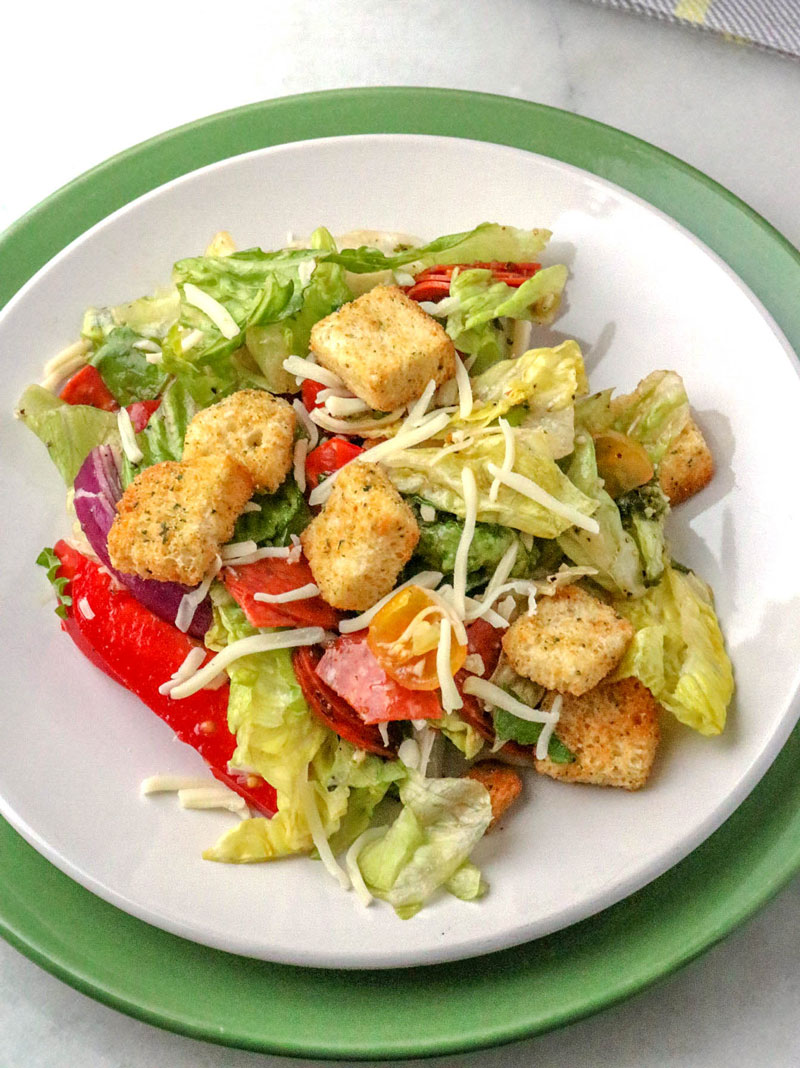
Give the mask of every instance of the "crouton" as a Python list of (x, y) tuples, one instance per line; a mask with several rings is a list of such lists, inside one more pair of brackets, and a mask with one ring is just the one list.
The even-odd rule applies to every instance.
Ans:
[(217, 454), (228, 455), (247, 468), (253, 479), (255, 489), (272, 493), (282, 484), (293, 464), (293, 448), (296, 418), (292, 407), (285, 401), (261, 390), (249, 389), (236, 392), (223, 400), (197, 413), (191, 421), (186, 431), (183, 456), (184, 461)]
[(340, 472), (325, 507), (301, 535), (301, 541), (315, 580), (325, 601), (337, 608), (362, 611), (370, 607), (392, 589), (402, 568), (409, 560), (419, 539), (419, 529), (413, 512), (378, 466), (361, 462), (351, 462)]
[(643, 787), (649, 775), (659, 740), (658, 705), (649, 690), (637, 679), (631, 677), (620, 681), (604, 683), (580, 697), (565, 695), (556, 731), (559, 738), (577, 758), (574, 763), (558, 764), (548, 759), (535, 761), (536, 771), (558, 780), (624, 788), (632, 791)]
[(705, 487), (712, 479), (714, 472), (714, 464), (713, 457), (700, 429), (692, 418), (670, 446), (658, 466), (658, 478), (662, 489), (672, 505), (681, 503)]
[(455, 348), (442, 326), (395, 286), (379, 286), (343, 306), (336, 312), (315, 324), (311, 332), (311, 347), (320, 365), (336, 373), (351, 391), (378, 411), (391, 411), (406, 405), (418, 397), (432, 378), (439, 385), (455, 375)]
[(547, 688), (580, 696), (595, 687), (620, 661), (633, 635), (633, 626), (610, 607), (577, 586), (560, 588), (554, 596), (540, 599), (534, 613), (525, 615), (516, 620), (503, 636), (502, 645), (510, 664), (516, 672)]
[(486, 761), (475, 765), (467, 772), (466, 777), (478, 781), (485, 787), (489, 794), (492, 810), (492, 820), (488, 829), (491, 830), (520, 794), (522, 789), (522, 780), (517, 771), (497, 761)]
[(253, 491), (253, 480), (247, 469), (228, 456), (216, 455), (180, 462), (170, 461), (156, 464), (143, 470), (128, 487), (117, 505), (117, 514), (109, 532), (108, 548), (112, 566), (122, 572), (150, 579), (196, 585), (209, 570), (221, 545), (231, 538), (236, 520)]

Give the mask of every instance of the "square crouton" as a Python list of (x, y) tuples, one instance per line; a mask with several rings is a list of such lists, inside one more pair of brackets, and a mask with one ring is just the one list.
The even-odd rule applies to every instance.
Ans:
[(378, 466), (356, 461), (341, 469), (326, 505), (301, 535), (301, 541), (315, 580), (325, 601), (336, 608), (360, 611), (368, 609), (392, 589), (402, 568), (409, 560), (419, 539), (419, 529), (413, 512)]
[(178, 582), (191, 586), (198, 584), (209, 570), (221, 545), (231, 538), (236, 520), (253, 491), (253, 480), (247, 469), (228, 456), (215, 455), (187, 461), (158, 463), (142, 471), (128, 487), (117, 505), (117, 513), (109, 533), (108, 548), (112, 565), (119, 571), (149, 579)]
[(573, 763), (559, 764), (548, 759), (535, 761), (536, 770), (554, 779), (637, 790), (645, 784), (653, 763), (659, 739), (658, 705), (650, 692), (637, 678), (627, 678), (616, 682), (604, 683), (580, 697), (565, 695), (556, 732), (559, 738), (577, 758)]
[(681, 503), (705, 487), (712, 479), (714, 472), (714, 464), (713, 457), (700, 429), (694, 420), (690, 420), (670, 446), (658, 466), (658, 478), (662, 489), (672, 505)]
[(183, 459), (190, 460), (215, 454), (228, 455), (247, 468), (253, 479), (255, 489), (272, 493), (282, 484), (293, 464), (293, 451), (296, 416), (290, 404), (266, 391), (248, 389), (236, 392), (223, 400), (197, 413), (190, 422), (185, 435)]
[(351, 391), (377, 411), (390, 411), (405, 406), (418, 397), (432, 378), (439, 386), (455, 375), (455, 348), (443, 327), (397, 287), (379, 286), (343, 306), (336, 312), (315, 324), (311, 333), (311, 347), (320, 365), (336, 373)]
[(518, 772), (512, 768), (497, 761), (486, 760), (473, 765), (465, 776), (481, 783), (489, 794), (492, 810), (492, 820), (487, 830), (493, 829), (504, 814), (519, 796), (522, 790), (522, 780)]
[(633, 635), (632, 623), (620, 616), (610, 607), (577, 586), (562, 587), (555, 595), (539, 600), (535, 613), (522, 616), (505, 633), (501, 644), (514, 671), (549, 689), (580, 695), (595, 687), (620, 661)]

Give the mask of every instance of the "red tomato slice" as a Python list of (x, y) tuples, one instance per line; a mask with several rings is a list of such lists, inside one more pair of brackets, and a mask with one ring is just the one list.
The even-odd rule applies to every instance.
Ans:
[(119, 410), (119, 405), (109, 390), (96, 368), (88, 364), (74, 374), (65, 385), (59, 395), (60, 399), (71, 405), (87, 405), (111, 412)]
[[(265, 815), (273, 815), (277, 807), (275, 790), (259, 776), (235, 775), (227, 770), (236, 746), (236, 739), (227, 726), (228, 684), (216, 690), (202, 690), (182, 700), (159, 694), (158, 689), (183, 662), (190, 651), (203, 645), (149, 611), (125, 589), (118, 589), (108, 572), (60, 540), (54, 550), (62, 563), (57, 575), (68, 579), (72, 605), (61, 625), (82, 652), (101, 670), (134, 694), (171, 727), (179, 739), (199, 752), (214, 775)], [(93, 614), (88, 619), (79, 606), (85, 600)]]
[(155, 400), (141, 401), (134, 402), (126, 407), (131, 420), (134, 431), (138, 433), (145, 429), (151, 416), (158, 408), (161, 402), (160, 398)]
[(442, 718), (442, 709), (438, 696), (430, 690), (421, 691), (407, 689), (388, 676), (370, 649), (365, 634), (341, 636), (327, 648), (316, 669), (318, 677), (329, 687), (350, 704), (367, 724), (404, 720), (431, 719)]
[(484, 619), (477, 619), (467, 627), (468, 655), (477, 654), (482, 657), (485, 669), (480, 677), (487, 679), (492, 675), (497, 666), (501, 652), (503, 631), (494, 627)]
[(252, 563), (225, 568), (222, 573), (222, 579), (228, 590), (243, 610), (249, 622), (255, 627), (308, 626), (320, 626), (326, 629), (336, 628), (342, 615), (318, 596), (297, 601), (271, 604), (255, 600), (255, 593), (279, 594), (288, 592), (314, 582), (313, 574), (305, 558), (293, 564), (282, 558), (268, 558)]
[(365, 451), (362, 447), (341, 437), (333, 437), (316, 448), (309, 454), (306, 460), (306, 480), (310, 489), (316, 488), (321, 480), (322, 476), (328, 476)]
[(302, 402), (306, 409), (310, 412), (317, 407), (323, 407), (317, 398), (319, 393), (323, 390), (327, 388), (323, 383), (316, 382), (310, 379), (304, 379), (301, 389), (301, 396)]
[(365, 724), (356, 711), (317, 675), (316, 668), (322, 655), (318, 647), (302, 647), (295, 650), (293, 657), (293, 664), (296, 676), (305, 698), (312, 712), (319, 720), (342, 738), (359, 748), (383, 757), (395, 757), (399, 739), (394, 739), (387, 748), (376, 725)]

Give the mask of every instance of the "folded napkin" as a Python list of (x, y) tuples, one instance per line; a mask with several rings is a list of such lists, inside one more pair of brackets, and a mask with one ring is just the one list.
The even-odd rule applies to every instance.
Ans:
[(753, 44), (789, 56), (800, 58), (800, 0), (596, 0), (594, 1), (617, 9), (655, 16), (676, 24), (690, 25), (715, 32), (731, 40)]

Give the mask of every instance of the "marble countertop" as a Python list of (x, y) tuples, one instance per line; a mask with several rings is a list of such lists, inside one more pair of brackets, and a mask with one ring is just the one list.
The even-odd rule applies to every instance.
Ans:
[[(213, 4), (167, 4), (141, 0), (133, 9), (85, 0), (49, 11), (45, 27), (39, 5), (18, 5), (4, 16), (6, 46), (0, 72), (0, 135), (6, 147), (0, 187), (0, 230), (62, 183), (132, 144), (192, 119), (247, 102), (310, 90), (384, 84), (457, 87), (509, 95), (557, 106), (621, 128), (676, 154), (740, 196), (795, 244), (800, 246), (800, 63), (711, 36), (573, 0), (495, 0), (488, 2), (377, 0), (242, 0), (224, 14)], [(515, 1063), (582, 1066), (709, 1068), (766, 1064), (780, 1068), (800, 1064), (800, 1030), (796, 1012), (800, 997), (800, 880), (796, 880), (750, 923), (686, 969), (624, 1004), (550, 1035), (489, 1052), (446, 1059), (448, 1065), (500, 1068)], [(95, 1003), (45, 973), (0, 941), (0, 1065), (40, 1068), (78, 1064), (93, 1068), (126, 1068), (277, 1065), (281, 1059), (225, 1049), (162, 1032)]]

